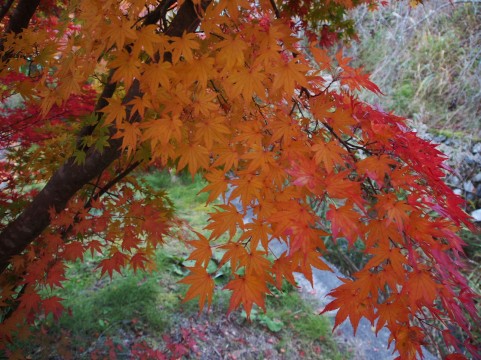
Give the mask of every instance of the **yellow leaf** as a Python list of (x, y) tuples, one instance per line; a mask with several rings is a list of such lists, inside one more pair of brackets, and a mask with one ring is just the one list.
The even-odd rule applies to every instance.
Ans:
[(171, 38), (172, 44), (171, 42), (172, 52), (172, 61), (174, 64), (178, 62), (181, 57), (188, 62), (193, 62), (193, 50), (199, 49), (199, 44), (198, 40), (199, 40), (197, 35), (193, 33), (184, 33), (181, 37), (177, 37)]
[(139, 70), (140, 62), (138, 58), (132, 54), (131, 54), (126, 51), (121, 51), (114, 60), (110, 61), (110, 66), (112, 69), (116, 69), (112, 77), (113, 82), (119, 81), (123, 81), (126, 88), (129, 88), (132, 83), (134, 79), (139, 79), (141, 75)]
[(206, 169), (209, 165), (209, 153), (205, 147), (201, 145), (193, 143), (185, 143), (180, 146), (178, 150), (178, 154), (180, 155), (179, 162), (177, 166), (177, 170), (179, 171), (188, 165), (189, 173), (194, 177), (200, 167)]
[(109, 124), (113, 122), (120, 123), (126, 118), (126, 112), (125, 107), (120, 99), (114, 98), (107, 99), (109, 104), (100, 110), (105, 114), (105, 124)]

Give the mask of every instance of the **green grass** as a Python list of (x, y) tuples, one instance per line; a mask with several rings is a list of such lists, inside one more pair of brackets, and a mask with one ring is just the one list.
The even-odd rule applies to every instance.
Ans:
[[(187, 326), (198, 329), (209, 323), (214, 325), (220, 321), (225, 321), (231, 292), (222, 289), (229, 279), (230, 269), (226, 266), (217, 272), (215, 293), (211, 310), (200, 315), (197, 301), (182, 302), (187, 286), (177, 282), (189, 273), (186, 268), (189, 249), (182, 242), (171, 239), (161, 248), (156, 251), (156, 269), (150, 273), (126, 270), (121, 274), (115, 273), (111, 280), (108, 276), (100, 277), (100, 271), (96, 270), (102, 256), (86, 256), (84, 260), (69, 264), (67, 271), (68, 281), (63, 282), (63, 289), (56, 290), (54, 294), (65, 299), (63, 304), (67, 310), (56, 322), (52, 316), (37, 320), (32, 341), (15, 344), (33, 358), (48, 358), (54, 356), (74, 355), (76, 359), (86, 359), (96, 352), (107, 357), (111, 340), (119, 354), (127, 354), (132, 344), (142, 341), (165, 352), (164, 334), (172, 334), (173, 339), (182, 338), (181, 330)], [(267, 312), (254, 308), (252, 322), (248, 322), (239, 309), (228, 316), (236, 320), (230, 323), (240, 335), (244, 332), (257, 339), (274, 339), (276, 351), (286, 356), (297, 357), (300, 352), (311, 358), (337, 359), (341, 357), (335, 343), (330, 336), (331, 324), (327, 318), (317, 315), (311, 306), (301, 298), (294, 287), (286, 286), (283, 292), (272, 289), (273, 295), (267, 296)], [(173, 181), (169, 172), (155, 172), (143, 176), (143, 180), (156, 189), (165, 189), (176, 207), (177, 214), (189, 221), (196, 231), (201, 231), (208, 219), (208, 212), (214, 210), (214, 205), (205, 206), (207, 195), (198, 193), (206, 184), (200, 177), (192, 178), (187, 175), (180, 175)], [(208, 343), (204, 348), (222, 346), (222, 342), (214, 344)], [(210, 265), (214, 270), (217, 265), (212, 261)]]
[(479, 125), (481, 95), (479, 91), (481, 80), (479, 69), (481, 41), (480, 30), (481, 14), (474, 4), (460, 2), (452, 4), (439, 0), (434, 0), (414, 8), (410, 8), (407, 2), (394, 2), (376, 12), (370, 12), (364, 7), (354, 10), (352, 16), (357, 19), (357, 28), (360, 41), (353, 43), (348, 55), (356, 59), (356, 65), (363, 66), (385, 95), (380, 97), (366, 92), (362, 96), (367, 102), (377, 104), (400, 115), (425, 124), (430, 128), (460, 131), (468, 138), (481, 138), (481, 129)]
[[(329, 319), (319, 315), (309, 300), (302, 299), (299, 293), (292, 285), (285, 283), (281, 292), (275, 288), (270, 289), (272, 294), (266, 297), (266, 314), (261, 310), (254, 308), (251, 314), (250, 320), (259, 326), (277, 334), (279, 342), (276, 346), (281, 353), (288, 358), (295, 358), (300, 348), (304, 356), (307, 358), (330, 359), (344, 359), (348, 358), (345, 354), (341, 354), (331, 336), (332, 325)], [(243, 310), (241, 318), (246, 319), (246, 315)], [(322, 356), (318, 351), (322, 346)]]
[(206, 225), (208, 217), (207, 213), (214, 210), (214, 203), (206, 206), (205, 204), (209, 194), (205, 192), (199, 193), (207, 184), (198, 174), (193, 178), (187, 173), (183, 172), (178, 175), (172, 174), (165, 170), (161, 172), (154, 172), (143, 176), (144, 181), (155, 189), (162, 189), (166, 190), (169, 197), (173, 202), (178, 215), (188, 221), (190, 225), (199, 231)]

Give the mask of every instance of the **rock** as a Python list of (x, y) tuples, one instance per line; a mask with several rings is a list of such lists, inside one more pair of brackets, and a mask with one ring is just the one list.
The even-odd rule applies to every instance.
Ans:
[(463, 187), (464, 191), (471, 193), (473, 193), (475, 192), (475, 188), (472, 182), (471, 181), (467, 181), (463, 183)]
[(446, 141), (447, 137), (444, 135), (438, 135), (433, 138), (433, 141), (439, 144), (440, 143), (444, 143), (442, 142)]
[(451, 174), (446, 178), (446, 182), (450, 185), (455, 187), (460, 185), (461, 182), (457, 176)]
[(465, 197), (465, 199), (469, 202), (474, 202), (476, 199), (476, 197), (474, 193), (472, 192), (466, 192)]
[(476, 144), (475, 144), (472, 149), (472, 152), (475, 153), (481, 153), (481, 142)]
[(481, 209), (478, 209), (476, 210), (472, 212), (471, 211), (471, 216), (476, 220), (474, 221), (481, 222)]
[(455, 195), (462, 196), (463, 192), (461, 189), (457, 188), (453, 190), (453, 192)]
[(476, 189), (476, 196), (481, 199), (481, 184), (479, 184)]
[(472, 180), (472, 181), (476, 183), (480, 183), (481, 181), (481, 172), (480, 172), (474, 176)]
[(468, 165), (471, 166), (476, 164), (477, 162), (477, 158), (472, 154), (468, 154), (464, 157), (463, 162), (464, 162)]

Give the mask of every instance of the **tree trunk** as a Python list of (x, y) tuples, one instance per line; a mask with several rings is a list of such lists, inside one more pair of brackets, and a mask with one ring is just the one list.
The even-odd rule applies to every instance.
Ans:
[[(121, 154), (120, 147), (123, 139), (110, 139), (108, 145), (101, 154), (93, 148), (88, 149), (84, 164), (80, 165), (75, 163), (74, 158), (71, 158), (57, 170), (42, 190), (22, 213), (4, 229), (0, 236), (0, 273), (6, 269), (12, 256), (19, 254), (45, 230), (50, 223), (49, 211), (52, 207), (58, 212), (62, 211), (70, 199), (87, 183), (101, 174), (114, 160), (119, 158)], [(181, 36), (185, 32), (194, 32), (201, 20), (191, 0), (186, 0), (181, 7), (165, 33), (170, 36)], [(124, 100), (125, 104), (131, 99), (141, 95), (135, 82)], [(212, 0), (206, 0), (202, 5), (205, 10)], [(115, 133), (115, 128), (112, 128), (111, 134)], [(105, 101), (102, 97), (99, 101)]]

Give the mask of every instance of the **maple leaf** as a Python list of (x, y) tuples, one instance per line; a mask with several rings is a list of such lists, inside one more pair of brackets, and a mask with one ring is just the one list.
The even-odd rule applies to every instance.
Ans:
[(282, 289), (282, 279), (285, 278), (291, 285), (298, 286), (293, 275), (294, 265), (292, 259), (287, 256), (285, 251), (279, 258), (275, 260), (272, 266), (272, 271), (275, 275), (276, 281), (275, 285), (279, 290)]
[[(151, 142), (153, 148), (155, 149), (158, 143), (163, 146), (161, 147), (165, 150), (166, 145), (172, 140), (177, 140), (178, 142), (181, 138), (181, 130), (183, 123), (178, 117), (174, 116), (167, 116), (167, 117), (146, 122), (142, 126), (145, 130), (142, 135), (142, 140), (145, 141), (146, 140)], [(188, 159), (185, 159), (187, 165)]]
[(349, 242), (351, 247), (357, 239), (359, 235), (360, 231), (360, 214), (353, 210), (352, 207), (347, 204), (339, 208), (337, 208), (331, 204), (329, 210), (326, 214), (326, 218), (331, 221), (332, 235), (334, 239), (338, 238), (340, 234), (344, 235)]
[(168, 62), (161, 62), (157, 63), (149, 64), (143, 66), (144, 71), (141, 78), (143, 81), (141, 82), (142, 86), (147, 87), (147, 85), (151, 93), (156, 93), (156, 90), (161, 86), (164, 88), (169, 88), (171, 79), (173, 79), (176, 73), (172, 70), (172, 64)]
[(134, 29), (133, 22), (125, 19), (125, 17), (120, 17), (118, 18), (114, 16), (110, 18), (111, 24), (107, 28), (105, 33), (105, 37), (109, 39), (108, 42), (107, 47), (111, 47), (115, 44), (119, 49), (123, 49), (126, 40), (133, 40), (137, 38), (137, 34)]
[(128, 260), (128, 256), (121, 252), (116, 249), (111, 250), (113, 253), (110, 258), (105, 259), (101, 261), (97, 268), (101, 268), (101, 277), (107, 272), (111, 279), (114, 271), (121, 273), (121, 269), (124, 267)]
[(232, 37), (228, 37), (217, 44), (215, 48), (220, 50), (216, 56), (217, 62), (224, 66), (222, 71), (227, 71), (239, 65), (244, 65), (244, 51), (247, 47), (246, 43), (239, 38), (239, 36), (233, 35)]
[(222, 266), (229, 261), (232, 271), (235, 272), (239, 267), (241, 263), (241, 260), (247, 256), (247, 251), (242, 243), (234, 241), (231, 241), (226, 244), (220, 246), (221, 249), (226, 250), (220, 262), (220, 266)]
[(385, 176), (391, 173), (396, 163), (393, 159), (386, 155), (382, 155), (378, 157), (368, 157), (356, 163), (357, 172), (361, 175), (366, 175), (382, 186), (384, 184), (384, 180)]
[(266, 257), (266, 253), (262, 251), (252, 250), (249, 252), (245, 252), (240, 259), (241, 265), (244, 265), (246, 269), (246, 275), (252, 275), (262, 277), (264, 277), (269, 269), (270, 269), (271, 265), (269, 261)]
[(187, 292), (183, 301), (188, 301), (193, 299), (199, 295), (199, 308), (202, 310), (207, 300), (208, 307), (210, 307), (212, 301), (214, 288), (214, 281), (210, 275), (207, 272), (205, 268), (199, 265), (192, 267), (186, 267), (191, 273), (183, 279), (178, 282), (181, 283), (186, 284), (190, 286)]
[(268, 244), (270, 239), (270, 235), (272, 235), (272, 230), (269, 224), (265, 221), (260, 220), (256, 218), (251, 222), (247, 223), (245, 226), (245, 230), (241, 236), (239, 241), (246, 239), (250, 239), (251, 243), (250, 247), (257, 250), (259, 242), (265, 250), (268, 250)]
[(228, 179), (226, 176), (224, 171), (216, 169), (211, 170), (211, 171), (204, 175), (205, 179), (210, 183), (200, 191), (200, 193), (205, 192), (209, 192), (209, 196), (207, 200), (207, 204), (218, 199), (221, 194), (224, 195), (228, 187)]
[(403, 301), (394, 297), (389, 299), (385, 302), (377, 306), (377, 315), (379, 316), (378, 320), (376, 324), (376, 334), (383, 328), (386, 323), (391, 328), (396, 328), (398, 323), (408, 322), (408, 318), (407, 313), (405, 310), (406, 305), (402, 304), (401, 305), (397, 302)]
[(198, 38), (196, 34), (190, 33), (185, 33), (180, 37), (176, 37), (171, 39), (172, 56), (172, 62), (177, 63), (182, 56), (185, 61), (189, 62), (193, 62), (193, 50), (199, 49)]
[(137, 95), (134, 99), (127, 103), (127, 105), (132, 105), (131, 113), (134, 114), (136, 111), (143, 119), (145, 114), (145, 110), (148, 108), (152, 108), (153, 106), (148, 95), (145, 95), (141, 97)]
[(430, 272), (426, 270), (416, 270), (409, 274), (409, 279), (405, 284), (403, 288), (403, 292), (409, 294), (409, 302), (413, 308), (424, 306), (431, 306), (438, 295), (438, 289), (440, 286), (440, 284), (435, 282)]
[(196, 260), (196, 265), (207, 267), (208, 264), (212, 257), (212, 251), (209, 240), (201, 234), (197, 232), (194, 233), (198, 236), (198, 240), (190, 241), (187, 243), (195, 248), (195, 249), (190, 255), (187, 260)]
[(53, 296), (42, 300), (42, 308), (44, 309), (45, 315), (52, 314), (53, 314), (54, 318), (54, 319), (58, 319), (62, 313), (64, 309), (64, 307), (61, 303), (64, 299), (57, 296)]
[(114, 69), (116, 69), (112, 77), (112, 81), (123, 81), (126, 88), (130, 87), (134, 79), (138, 79), (141, 77), (140, 70), (140, 62), (137, 57), (127, 51), (123, 51), (118, 54), (116, 58), (110, 62), (110, 66)]
[(296, 58), (292, 60), (286, 62), (284, 61), (273, 69), (274, 73), (276, 74), (271, 88), (275, 91), (276, 90), (281, 89), (288, 94), (292, 94), (295, 87), (298, 85), (305, 87), (309, 86), (306, 79), (305, 75), (308, 69), (310, 68)]
[(336, 174), (330, 174), (326, 177), (324, 181), (325, 185), (325, 190), (330, 198), (344, 199), (348, 199), (356, 204), (362, 210), (364, 202), (362, 199), (361, 194), (361, 187), (359, 182), (353, 181), (349, 179), (349, 171), (344, 171)]
[(178, 172), (179, 171), (188, 165), (188, 169), (193, 178), (199, 169), (200, 168), (208, 168), (210, 159), (208, 150), (203, 146), (198, 144), (192, 143), (186, 143), (188, 144), (183, 144), (179, 147), (178, 152), (180, 156), (179, 161), (177, 167)]
[(366, 265), (366, 268), (371, 268), (379, 266), (387, 261), (396, 275), (397, 275), (398, 279), (402, 279), (404, 277), (405, 271), (404, 265), (407, 265), (407, 260), (406, 256), (402, 253), (400, 249), (395, 247), (391, 247), (388, 242), (383, 242), (376, 248), (368, 250), (367, 252), (374, 255), (368, 262)]
[(105, 120), (106, 124), (114, 122), (121, 123), (126, 117), (126, 111), (125, 107), (122, 103), (121, 99), (112, 98), (108, 99), (107, 98), (108, 103), (109, 104), (100, 110), (105, 114), (106, 114)]
[(83, 259), (83, 255), (85, 250), (84, 246), (81, 242), (75, 241), (65, 245), (63, 253), (63, 257), (67, 260), (71, 261), (75, 261), (77, 259)]
[(360, 291), (361, 287), (357, 282), (346, 279), (340, 278), (344, 283), (335, 289), (331, 291), (328, 295), (333, 297), (335, 299), (325, 306), (321, 314), (325, 312), (338, 309), (335, 319), (335, 327), (339, 326), (348, 316), (349, 318), (354, 330), (355, 334), (361, 317), (365, 317), (372, 322), (375, 317), (374, 311), (372, 303), (368, 297), (363, 297)]
[(27, 291), (21, 296), (20, 301), (19, 308), (23, 309), (27, 313), (28, 313), (33, 310), (33, 311), (37, 311), (40, 307), (41, 301), (40, 295), (33, 291), (33, 290), (30, 289)]
[(244, 99), (251, 99), (254, 94), (264, 99), (265, 87), (262, 82), (266, 79), (265, 74), (259, 71), (259, 69), (253, 68), (249, 69), (245, 68), (242, 68), (230, 74), (229, 81), (232, 82), (232, 96), (234, 97), (240, 95), (242, 95)]
[(300, 252), (296, 253), (292, 258), (294, 263), (297, 263), (297, 267), (296, 270), (304, 275), (309, 282), (310, 282), (311, 286), (314, 286), (313, 278), (312, 267), (316, 268), (320, 270), (329, 271), (333, 271), (321, 258), (321, 254), (314, 250), (304, 253)]
[(97, 240), (91, 240), (87, 246), (87, 249), (90, 249), (92, 257), (93, 256), (97, 253), (101, 254), (103, 245)]
[(412, 211), (412, 207), (408, 204), (402, 200), (398, 200), (394, 194), (388, 194), (378, 197), (378, 202), (375, 207), (384, 212), (388, 220), (388, 224), (394, 222), (399, 230), (402, 230), (404, 228), (404, 224), (408, 223), (409, 216), (408, 212)]
[(224, 288), (232, 291), (228, 312), (230, 313), (241, 305), (244, 307), (244, 308), (249, 319), (252, 308), (253, 304), (256, 304), (265, 311), (265, 300), (264, 298), (265, 294), (269, 292), (265, 282), (257, 276), (247, 274), (244, 276), (237, 276), (227, 284)]
[(395, 339), (395, 348), (399, 353), (401, 358), (410, 359), (414, 359), (419, 352), (420, 356), (422, 353), (421, 345), (425, 344), (423, 343), (424, 336), (423, 332), (421, 328), (416, 326), (400, 326), (390, 337), (389, 342)]
[(312, 146), (312, 150), (315, 152), (314, 159), (318, 165), (322, 162), (326, 171), (329, 172), (333, 171), (337, 165), (343, 164), (345, 162), (343, 156), (349, 155), (347, 151), (334, 141), (330, 141), (326, 143), (322, 140), (317, 142)]
[(48, 272), (45, 282), (52, 289), (55, 287), (63, 288), (62, 284), (63, 283), (61, 282), (66, 280), (65, 275), (65, 266), (66, 265), (61, 262), (57, 262), (52, 266)]
[(200, 56), (195, 59), (195, 62), (188, 64), (183, 64), (184, 70), (184, 79), (185, 83), (189, 85), (195, 83), (202, 89), (205, 89), (211, 73), (212, 73), (214, 61), (212, 58)]
[(229, 128), (225, 124), (225, 117), (214, 117), (212, 118), (207, 118), (196, 125), (198, 129), (196, 131), (196, 140), (198, 141), (202, 140), (205, 145), (208, 149), (212, 149), (215, 142), (221, 144), (225, 142), (226, 134), (229, 134), (230, 132)]
[(232, 239), (237, 231), (237, 228), (244, 229), (244, 214), (240, 213), (234, 205), (229, 204), (227, 205), (216, 205), (217, 212), (210, 214), (209, 224), (204, 229), (212, 230), (210, 238), (213, 239), (217, 238), (224, 234), (224, 233), (229, 232), (229, 237)]
[(138, 251), (130, 258), (129, 263), (134, 272), (135, 273), (136, 273), (138, 269), (145, 270), (146, 263), (149, 263), (149, 260), (146, 255), (143, 251)]
[(136, 33), (137, 38), (135, 42), (134, 41), (134, 46), (132, 52), (134, 54), (139, 54), (141, 48), (151, 57), (154, 57), (155, 45), (162, 42), (162, 39), (156, 31), (157, 29), (156, 25), (148, 25), (143, 27), (139, 30)]

